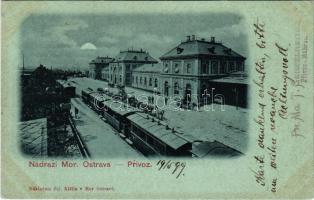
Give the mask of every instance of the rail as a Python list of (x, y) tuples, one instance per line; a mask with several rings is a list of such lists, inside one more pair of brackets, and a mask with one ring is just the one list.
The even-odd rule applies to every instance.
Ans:
[(75, 123), (71, 115), (69, 117), (69, 122), (72, 130), (74, 134), (75, 139), (77, 140), (78, 146), (83, 157), (85, 158), (89, 158), (91, 157), (89, 152), (87, 148), (80, 135), (80, 134), (75, 125)]

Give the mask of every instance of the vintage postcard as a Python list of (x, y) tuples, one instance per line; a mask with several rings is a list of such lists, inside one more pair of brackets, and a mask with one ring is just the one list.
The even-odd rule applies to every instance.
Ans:
[(312, 1), (253, 2), (161, 1), (132, 2), (90, 1), (3, 1), (2, 6), (1, 103), (1, 178), (3, 198), (44, 198), (161, 199), (276, 198), (301, 198), (306, 199), (314, 197), (313, 165), (314, 160), (313, 115), (313, 57), (314, 5)]

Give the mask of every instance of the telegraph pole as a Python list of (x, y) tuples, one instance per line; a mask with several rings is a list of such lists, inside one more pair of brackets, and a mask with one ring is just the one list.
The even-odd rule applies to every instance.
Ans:
[(22, 53), (23, 63), (22, 69), (23, 67), (22, 71), (22, 73), (23, 75), (25, 70), (24, 59), (24, 53)]

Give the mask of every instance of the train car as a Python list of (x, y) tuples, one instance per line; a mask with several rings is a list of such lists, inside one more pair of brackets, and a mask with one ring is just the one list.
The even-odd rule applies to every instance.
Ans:
[(91, 95), (92, 91), (88, 90), (82, 90), (81, 93), (81, 97), (83, 102), (87, 104), (89, 104), (91, 97)]
[(142, 110), (131, 106), (120, 101), (115, 100), (109, 97), (105, 98), (106, 95), (102, 96), (98, 93), (87, 90), (82, 90), (82, 100), (89, 105), (99, 114), (114, 128), (118, 131), (120, 136), (136, 148), (141, 151), (144, 155), (149, 156), (161, 155), (170, 156), (187, 156), (191, 157), (192, 144), (183, 138), (179, 133), (160, 122), (155, 118), (146, 114), (144, 114)]
[(192, 155), (191, 153), (192, 145), (189, 141), (185, 140), (179, 133), (165, 125), (153, 117), (151, 117), (142, 113), (135, 113), (128, 116), (127, 118), (129, 121), (128, 132), (128, 136), (134, 144), (144, 155), (149, 156), (157, 155), (172, 156), (184, 156), (191, 157)]
[(118, 131), (121, 133), (124, 138), (125, 136), (125, 131), (127, 128), (127, 116), (128, 116), (137, 112), (141, 112), (140, 110), (130, 106), (126, 104), (125, 103), (110, 99), (111, 100), (104, 101), (104, 110), (102, 113), (104, 117), (108, 122), (110, 124)]
[(60, 86), (61, 90), (63, 96), (68, 99), (73, 98), (75, 97), (76, 93), (76, 87), (71, 84), (72, 83), (67, 83), (66, 81), (62, 80), (57, 80), (58, 85)]

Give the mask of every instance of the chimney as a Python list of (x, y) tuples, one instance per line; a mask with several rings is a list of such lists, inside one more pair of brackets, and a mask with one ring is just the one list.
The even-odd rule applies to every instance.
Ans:
[(187, 37), (187, 41), (190, 41), (190, 36), (185, 36)]
[(192, 39), (194, 42), (195, 38), (195, 35), (192, 35)]
[(211, 37), (211, 42), (214, 43), (215, 43), (215, 37)]

